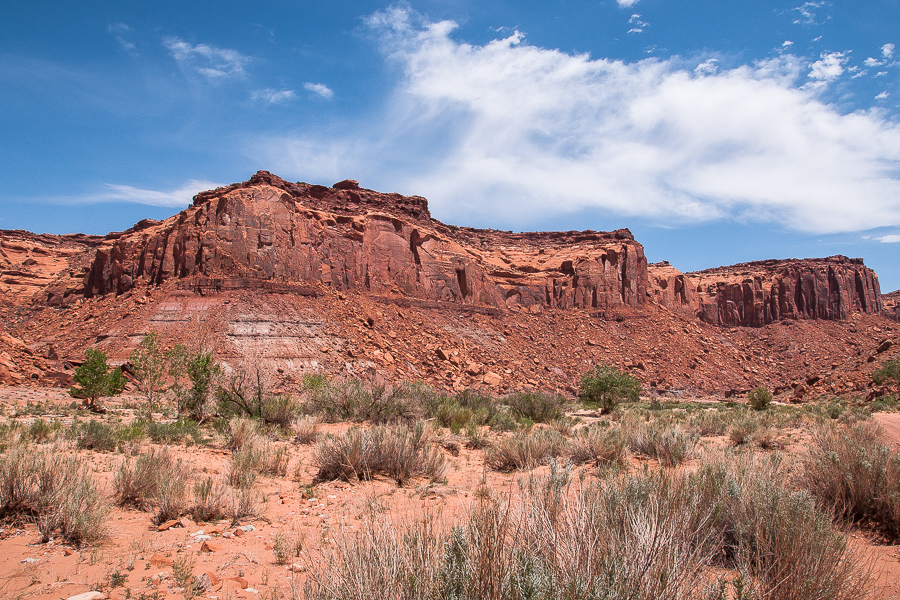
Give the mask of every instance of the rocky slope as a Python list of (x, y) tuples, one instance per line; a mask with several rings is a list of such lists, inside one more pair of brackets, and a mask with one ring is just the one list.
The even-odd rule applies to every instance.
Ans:
[(599, 362), (614, 364), (640, 377), (648, 393), (706, 393), (732, 395), (762, 384), (794, 397), (836, 393), (867, 393), (870, 371), (898, 352), (896, 323), (876, 313), (881, 307), (876, 277), (858, 261), (842, 258), (751, 263), (696, 273), (682, 273), (665, 262), (647, 266), (642, 248), (626, 229), (614, 232), (513, 233), (448, 226), (431, 218), (425, 199), (373, 192), (347, 180), (331, 187), (290, 183), (262, 171), (248, 181), (198, 195), (192, 207), (164, 221), (142, 221), (128, 231), (101, 236), (35, 236), (21, 232), (0, 232), (6, 272), (30, 270), (32, 276), (8, 275), (0, 283), (0, 383), (65, 384), (86, 346), (96, 346), (121, 363), (147, 331), (159, 331), (167, 345), (188, 341), (201, 328), (213, 335), (219, 359), (230, 369), (259, 363), (280, 390), (295, 391), (303, 373), (317, 371), (343, 376), (421, 379), (443, 388), (481, 387), (500, 392), (527, 386), (574, 392), (581, 374)]

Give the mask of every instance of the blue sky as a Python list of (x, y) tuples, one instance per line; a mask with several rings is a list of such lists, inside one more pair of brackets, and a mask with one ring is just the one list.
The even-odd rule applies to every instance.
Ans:
[(884, 292), (900, 286), (900, 0), (858, 2), (623, 0), (332, 2), (38, 2), (10, 0), (0, 8), (0, 228), (56, 233), (122, 230), (144, 217), (163, 218), (186, 206), (196, 191), (245, 179), (261, 168), (289, 179), (325, 184), (352, 177), (365, 187), (428, 197), (434, 217), (452, 224), (518, 230), (631, 228), (652, 262), (665, 259), (685, 271), (757, 259), (844, 254), (863, 257), (879, 274)]

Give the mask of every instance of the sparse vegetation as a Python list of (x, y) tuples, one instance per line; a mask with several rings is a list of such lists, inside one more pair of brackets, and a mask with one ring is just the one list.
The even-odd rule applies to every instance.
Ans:
[(496, 471), (507, 472), (522, 469), (531, 469), (546, 463), (549, 459), (562, 456), (566, 453), (568, 446), (567, 439), (553, 430), (539, 429), (526, 434), (502, 437), (497, 443), (486, 450), (485, 461), (488, 467)]
[(881, 366), (872, 373), (872, 381), (878, 385), (895, 385), (900, 392), (900, 357), (896, 357), (883, 363)]
[(88, 466), (80, 458), (22, 445), (14, 448), (4, 456), (0, 456), (0, 515), (9, 518), (34, 521), (37, 525), (43, 542), (49, 541), (52, 535), (58, 532), (63, 539), (76, 544), (98, 542), (105, 534), (104, 523), (109, 507)]
[(514, 416), (519, 419), (528, 419), (534, 423), (548, 423), (563, 416), (563, 407), (568, 403), (562, 395), (539, 391), (519, 391), (508, 396), (504, 399)]
[(348, 481), (370, 479), (379, 474), (392, 478), (401, 486), (414, 477), (424, 476), (434, 481), (443, 477), (445, 466), (443, 454), (432, 446), (432, 441), (423, 423), (419, 421), (413, 425), (380, 426), (367, 430), (352, 428), (341, 436), (327, 436), (319, 442), (315, 462), (318, 468), (317, 480), (342, 479)]
[(579, 398), (586, 404), (598, 407), (602, 412), (609, 413), (623, 400), (638, 401), (640, 389), (640, 380), (609, 365), (600, 365), (584, 374), (581, 380), (579, 390)]

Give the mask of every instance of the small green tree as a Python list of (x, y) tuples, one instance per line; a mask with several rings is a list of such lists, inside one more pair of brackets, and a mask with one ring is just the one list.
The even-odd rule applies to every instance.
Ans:
[(587, 404), (598, 406), (602, 412), (611, 412), (619, 402), (626, 399), (633, 401), (638, 401), (641, 384), (640, 380), (609, 365), (598, 365), (583, 375), (580, 383), (579, 392), (580, 399)]
[(69, 393), (74, 397), (84, 399), (91, 410), (97, 411), (101, 409), (97, 402), (101, 397), (114, 396), (122, 392), (127, 382), (122, 374), (121, 368), (117, 368), (110, 372), (106, 353), (90, 348), (85, 351), (85, 361), (75, 370), (74, 379), (77, 385), (70, 388)]
[(878, 385), (896, 385), (900, 389), (900, 357), (895, 358), (887, 361), (872, 373), (872, 380)]
[(160, 345), (159, 336), (155, 331), (144, 336), (140, 344), (131, 354), (129, 358), (138, 389), (147, 401), (145, 417), (152, 421), (152, 413), (160, 397), (165, 392), (166, 357)]
[(774, 395), (763, 386), (759, 386), (752, 390), (748, 394), (748, 403), (753, 409), (758, 411), (765, 410), (772, 401)]
[[(207, 411), (218, 379), (222, 373), (221, 367), (216, 362), (213, 356), (213, 352), (198, 351), (195, 355), (179, 344), (174, 347), (167, 355), (170, 367), (170, 374), (173, 378), (174, 382), (171, 388), (175, 396), (179, 416), (201, 422), (207, 415)], [(189, 384), (188, 388), (183, 385), (182, 380), (186, 377)]]

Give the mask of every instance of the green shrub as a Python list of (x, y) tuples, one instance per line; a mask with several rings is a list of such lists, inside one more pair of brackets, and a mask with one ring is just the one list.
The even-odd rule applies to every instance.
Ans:
[(771, 404), (773, 397), (772, 393), (762, 386), (759, 386), (752, 390), (748, 394), (748, 404), (755, 410), (759, 411), (764, 410)]
[(893, 384), (900, 386), (900, 356), (884, 362), (881, 366), (872, 373), (872, 381), (878, 385)]
[(422, 406), (418, 405), (419, 390), (415, 385), (407, 384), (394, 385), (376, 384), (369, 385), (359, 379), (350, 379), (340, 382), (327, 384), (307, 391), (307, 400), (303, 408), (308, 414), (319, 415), (328, 422), (361, 422), (368, 421), (378, 424), (399, 421), (412, 421), (422, 414)]
[(579, 389), (579, 397), (586, 404), (599, 407), (602, 412), (611, 412), (621, 400), (638, 401), (640, 389), (640, 381), (636, 378), (619, 370), (613, 366), (605, 365), (599, 365), (582, 376)]
[(156, 443), (165, 444), (179, 443), (192, 444), (196, 444), (201, 441), (202, 435), (196, 421), (180, 419), (175, 421), (165, 423), (155, 422), (147, 422), (143, 424), (149, 437)]
[(134, 349), (129, 358), (131, 369), (138, 389), (147, 402), (143, 412), (146, 419), (152, 421), (152, 413), (157, 407), (158, 402), (165, 390), (165, 376), (167, 371), (166, 358), (160, 343), (159, 336), (156, 332), (150, 332), (143, 337), (138, 347)]

